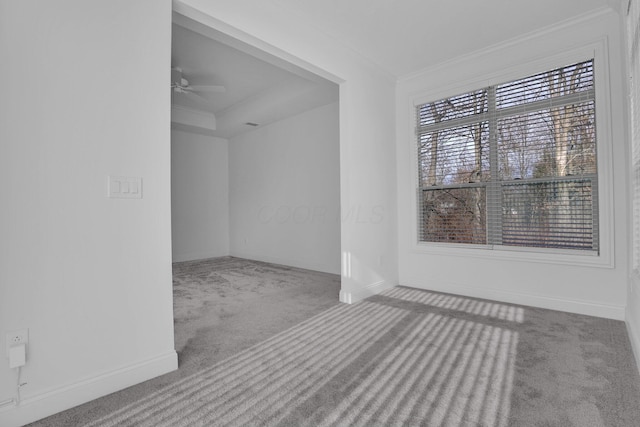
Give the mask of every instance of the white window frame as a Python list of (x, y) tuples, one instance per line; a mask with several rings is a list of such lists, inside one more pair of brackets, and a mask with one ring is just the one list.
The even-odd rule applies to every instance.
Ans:
[[(483, 77), (447, 86), (438, 90), (414, 95), (410, 100), (410, 120), (412, 180), (412, 211), (414, 215), (411, 221), (411, 231), (414, 242), (411, 249), (412, 253), (486, 258), (518, 261), (614, 268), (614, 232), (612, 151), (611, 113), (609, 63), (606, 38), (580, 48), (517, 65)], [(594, 75), (597, 151), (599, 252), (543, 248), (498, 246), (457, 243), (425, 242), (419, 241), (418, 219), (418, 193), (416, 189), (419, 181), (417, 140), (415, 130), (417, 124), (415, 110), (417, 106), (440, 99), (444, 99), (464, 93), (545, 72), (594, 58)]]

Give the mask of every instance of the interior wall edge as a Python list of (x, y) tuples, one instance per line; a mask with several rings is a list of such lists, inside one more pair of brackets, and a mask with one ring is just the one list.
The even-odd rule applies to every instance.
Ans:
[(628, 315), (626, 320), (627, 330), (631, 344), (636, 363), (636, 366), (640, 374), (640, 329), (636, 326), (639, 322), (629, 318), (630, 316)]
[(384, 280), (375, 282), (365, 286), (361, 286), (355, 289), (347, 290), (343, 287), (340, 292), (339, 300), (343, 303), (354, 304), (367, 298), (381, 293), (396, 286), (395, 284)]
[(344, 79), (295, 55), (256, 36), (237, 26), (219, 19), (206, 11), (198, 9), (182, 0), (172, 0), (172, 9), (174, 16), (173, 20), (183, 27), (193, 29), (189, 23), (191, 21), (207, 27), (217, 33), (215, 39), (231, 46), (246, 53), (265, 59), (265, 53), (281, 61), (280, 66), (288, 63), (335, 83), (340, 84)]
[(637, 275), (633, 274), (630, 279), (629, 289), (626, 313), (626, 322), (627, 330), (638, 370), (640, 373), (640, 279)]
[(20, 406), (10, 406), (0, 413), (0, 425), (7, 427), (19, 427), (112, 393), (170, 372), (178, 369), (178, 356), (174, 350), (150, 359), (91, 377), (33, 396), (25, 396)]

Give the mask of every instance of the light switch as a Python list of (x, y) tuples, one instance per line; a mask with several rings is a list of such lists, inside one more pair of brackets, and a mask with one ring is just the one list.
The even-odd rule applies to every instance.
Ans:
[(137, 177), (108, 176), (108, 186), (107, 197), (112, 198), (142, 198), (142, 178)]

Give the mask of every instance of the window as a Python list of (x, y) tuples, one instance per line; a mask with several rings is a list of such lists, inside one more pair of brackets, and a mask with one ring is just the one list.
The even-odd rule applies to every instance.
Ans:
[(517, 80), (416, 106), (419, 173), (418, 194), (418, 241), (423, 242), (457, 243), (470, 245), (565, 249), (598, 253), (599, 249), (594, 75), (593, 59)]

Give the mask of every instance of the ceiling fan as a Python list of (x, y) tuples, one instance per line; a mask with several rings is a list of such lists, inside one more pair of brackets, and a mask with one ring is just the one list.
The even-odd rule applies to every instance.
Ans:
[(226, 88), (224, 86), (214, 85), (190, 85), (188, 80), (184, 77), (182, 69), (178, 67), (173, 67), (171, 70), (171, 88), (174, 93), (179, 93), (198, 98), (205, 101), (206, 99), (198, 95), (197, 92), (204, 93), (222, 93), (226, 92)]

